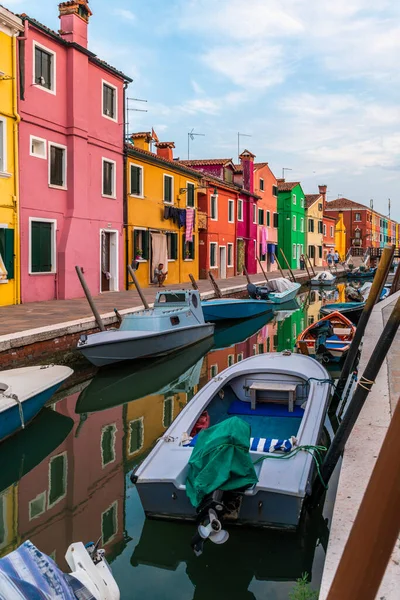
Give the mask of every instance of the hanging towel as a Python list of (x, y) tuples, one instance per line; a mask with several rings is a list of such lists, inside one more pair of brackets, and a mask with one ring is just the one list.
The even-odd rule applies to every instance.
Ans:
[(154, 272), (160, 263), (164, 264), (163, 271), (165, 274), (168, 270), (168, 258), (167, 241), (167, 237), (165, 234), (151, 233), (152, 243), (152, 280), (153, 278)]
[(186, 232), (185, 241), (188, 242), (192, 242), (193, 240), (194, 217), (195, 213), (194, 209), (190, 208), (186, 208)]
[(182, 227), (184, 227), (186, 224), (186, 210), (184, 209), (179, 209), (179, 225), (178, 223), (179, 228)]
[(262, 229), (261, 236), (262, 254), (263, 256), (266, 255), (267, 251), (267, 236), (268, 238), (267, 231), (267, 230), (264, 226)]

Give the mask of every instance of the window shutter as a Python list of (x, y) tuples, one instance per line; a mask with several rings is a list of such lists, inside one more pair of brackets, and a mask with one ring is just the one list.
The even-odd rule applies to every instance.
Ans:
[(190, 207), (194, 207), (194, 185), (192, 184), (188, 184), (188, 188), (187, 193), (188, 197), (187, 198), (187, 205)]
[(178, 258), (177, 253), (177, 234), (173, 233), (171, 235), (171, 258), (176, 260)]
[(7, 271), (7, 277), (9, 280), (14, 278), (14, 230), (6, 228), (4, 231), (5, 233), (4, 256), (3, 256), (5, 267)]
[(41, 228), (40, 241), (40, 258), (42, 270), (44, 272), (50, 272), (52, 269), (51, 254), (51, 234), (52, 228), (51, 223), (41, 222), (40, 224)]
[(31, 268), (32, 272), (40, 272), (40, 223), (35, 221), (31, 223)]
[(172, 202), (172, 198), (171, 179), (170, 177), (165, 177), (164, 180), (164, 200), (167, 204)]
[(146, 230), (142, 232), (143, 240), (143, 259), (146, 259), (146, 261), (149, 257), (149, 232), (150, 231)]
[(195, 237), (193, 234), (193, 241), (191, 242), (189, 242), (190, 254), (192, 259), (196, 258), (195, 257)]
[(141, 194), (140, 183), (140, 170), (139, 168), (135, 166), (131, 166), (131, 186), (130, 193), (139, 195)]
[(266, 213), (266, 223), (269, 228), (270, 225), (270, 213), (268, 210)]

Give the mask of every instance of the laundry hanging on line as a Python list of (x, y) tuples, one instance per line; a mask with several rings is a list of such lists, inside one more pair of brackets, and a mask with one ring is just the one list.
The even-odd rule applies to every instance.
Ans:
[(163, 216), (164, 220), (172, 220), (180, 228), (186, 226), (186, 209), (182, 209), (176, 208), (172, 206), (165, 206), (164, 209)]
[(194, 219), (195, 217), (195, 210), (191, 208), (187, 208), (189, 209), (186, 209), (186, 229), (185, 242), (192, 242), (193, 240)]

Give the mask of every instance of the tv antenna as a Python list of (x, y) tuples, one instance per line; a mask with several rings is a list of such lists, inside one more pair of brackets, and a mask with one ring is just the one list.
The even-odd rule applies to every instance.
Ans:
[(290, 171), (288, 170), (292, 171), (294, 169), (290, 168), (282, 168), (282, 179), (285, 179), (285, 171)]
[(205, 137), (205, 134), (198, 133), (194, 133), (194, 128), (192, 128), (192, 130), (187, 134), (188, 136), (188, 161), (190, 158), (190, 141), (194, 141), (196, 135), (197, 136)]
[(243, 137), (252, 137), (252, 135), (246, 134), (244, 134), (239, 132), (237, 133), (238, 141), (238, 162), (240, 162), (240, 138)]
[(128, 140), (129, 138), (129, 132), (130, 128), (129, 119), (129, 113), (132, 112), (148, 112), (148, 110), (146, 109), (133, 108), (130, 106), (130, 102), (138, 102), (147, 103), (147, 100), (130, 97), (126, 97), (126, 118), (125, 139)]

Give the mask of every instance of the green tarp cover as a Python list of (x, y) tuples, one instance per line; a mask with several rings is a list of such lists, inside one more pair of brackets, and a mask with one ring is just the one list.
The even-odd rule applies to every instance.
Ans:
[(189, 468), (186, 483), (186, 493), (193, 506), (198, 507), (205, 496), (218, 489), (226, 491), (249, 487), (253, 485), (258, 481), (249, 452), (250, 442), (250, 425), (237, 417), (233, 417), (202, 431), (199, 434), (189, 462)]

